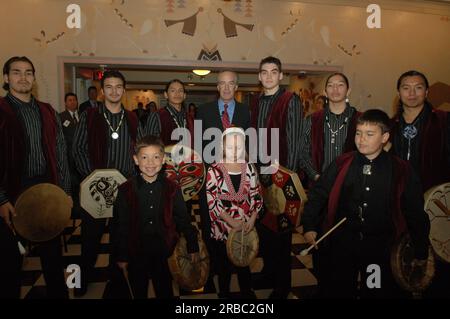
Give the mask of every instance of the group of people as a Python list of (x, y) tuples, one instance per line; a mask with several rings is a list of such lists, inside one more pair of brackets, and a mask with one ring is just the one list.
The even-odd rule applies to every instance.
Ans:
[[(416, 71), (406, 72), (398, 79), (399, 109), (392, 119), (378, 108), (361, 112), (349, 104), (350, 82), (343, 73), (333, 73), (326, 79), (324, 108), (305, 116), (300, 96), (280, 87), (283, 74), (281, 60), (267, 56), (259, 64), (258, 77), (263, 89), (249, 107), (234, 99), (239, 82), (237, 73), (230, 70), (220, 71), (217, 80), (218, 99), (192, 110), (184, 108), (186, 93), (184, 83), (176, 78), (168, 83), (164, 93), (168, 105), (148, 115), (144, 121), (123, 106), (121, 100), (126, 88), (126, 79), (119, 71), (106, 70), (100, 82), (105, 101), (99, 103), (90, 88), (90, 100), (77, 110), (76, 96), (69, 92), (65, 97), (66, 111), (58, 115), (50, 105), (37, 100), (31, 93), (35, 78), (34, 65), (27, 57), (12, 57), (3, 67), (4, 88), (8, 93), (0, 102), (0, 254), (4, 257), (0, 267), (0, 297), (19, 298), (22, 260), (11, 219), (18, 196), (31, 185), (46, 182), (58, 185), (73, 199), (74, 207), (79, 207), (79, 183), (96, 169), (115, 168), (128, 179), (119, 188), (112, 219), (95, 219), (81, 209), (81, 287), (75, 289), (75, 296), (84, 295), (95, 276), (94, 268), (99, 251), (101, 238), (108, 223), (110, 231), (110, 282), (113, 290), (122, 291), (124, 273), (128, 274), (133, 295), (137, 298), (147, 298), (148, 280), (151, 276), (157, 298), (172, 298), (173, 294), (167, 259), (172, 253), (180, 234), (185, 236), (192, 263), (199, 260), (198, 230), (190, 223), (190, 208), (184, 201), (179, 187), (164, 175), (164, 146), (178, 143), (171, 136), (176, 128), (187, 129), (195, 139), (194, 120), (201, 121), (202, 133), (211, 127), (222, 131), (218, 160), (206, 163), (206, 181), (199, 194), (201, 236), (211, 257), (210, 274), (204, 289), (218, 292), (220, 298), (229, 298), (231, 274), (237, 271), (241, 297), (254, 299), (253, 283), (261, 279), (273, 288), (270, 298), (286, 299), (291, 289), (291, 254), (294, 225), (286, 225), (285, 213), (275, 219), (266, 212), (260, 179), (262, 162), (250, 163), (248, 159), (249, 146), (246, 137), (246, 129), (277, 129), (278, 135), (267, 138), (265, 148), (278, 145), (277, 164), (306, 177), (309, 192), (302, 218), (305, 240), (311, 244), (343, 218), (347, 221), (330, 236), (312, 256), (321, 297), (394, 297), (399, 295), (388, 264), (392, 242), (407, 231), (415, 247), (415, 265), (425, 265), (428, 255), (430, 222), (423, 208), (423, 193), (431, 187), (450, 181), (450, 121), (446, 112), (435, 109), (426, 99), (429, 85), (426, 76)], [(257, 278), (253, 278), (249, 267), (236, 267), (228, 260), (225, 243), (231, 230), (248, 232), (257, 229), (260, 240), (260, 253), (264, 266)], [(60, 238), (35, 245), (40, 256), (49, 298), (68, 298), (64, 278)], [(382, 288), (372, 289), (364, 286), (369, 264), (381, 265)], [(441, 263), (434, 282), (441, 285), (449, 275), (448, 265)], [(219, 277), (219, 287), (214, 286), (213, 275)], [(203, 151), (209, 142), (203, 139)]]

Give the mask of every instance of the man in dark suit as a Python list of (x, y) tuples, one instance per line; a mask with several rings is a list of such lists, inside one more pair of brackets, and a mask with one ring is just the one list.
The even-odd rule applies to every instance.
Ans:
[(77, 97), (74, 93), (70, 92), (65, 95), (65, 111), (60, 113), (61, 122), (63, 126), (63, 132), (66, 139), (66, 144), (67, 142), (69, 153), (70, 151), (74, 133), (76, 128), (76, 126), (79, 120), (78, 105), (78, 101)]
[(79, 112), (80, 114), (86, 110), (87, 109), (92, 107), (96, 107), (100, 104), (99, 101), (97, 101), (98, 92), (96, 87), (94, 86), (90, 86), (88, 89), (88, 95), (89, 99), (81, 104), (79, 108)]
[[(196, 115), (196, 120), (202, 120), (202, 133), (209, 128), (217, 128), (222, 131), (231, 126), (243, 128), (245, 131), (250, 125), (250, 116), (249, 107), (236, 101), (234, 97), (236, 91), (238, 87), (238, 78), (236, 73), (232, 71), (223, 71), (218, 74), (217, 83), (217, 87), (219, 94), (219, 99), (211, 103), (204, 104), (199, 106)], [(211, 238), (210, 234), (211, 230), (208, 206), (207, 204), (205, 184), (199, 195), (202, 236), (205, 243), (210, 254), (214, 253), (211, 248)], [(202, 154), (202, 158), (206, 166), (211, 163), (212, 154)], [(211, 278), (214, 273), (214, 264), (212, 264), (209, 281), (206, 286), (206, 290), (212, 288), (212, 282)], [(207, 141), (203, 140), (203, 146), (202, 150), (205, 151), (205, 146), (209, 143), (214, 141)], [(200, 138), (195, 135), (194, 138)]]
[[(236, 91), (238, 87), (238, 81), (237, 74), (232, 71), (223, 71), (218, 74), (218, 82), (217, 87), (219, 94), (219, 100), (201, 105), (197, 109), (196, 119), (202, 121), (202, 130), (204, 131), (209, 128), (217, 128), (222, 131), (231, 126), (243, 128), (245, 131), (250, 125), (250, 118), (249, 107), (236, 101), (234, 97)], [(208, 143), (208, 141), (203, 141), (203, 149)]]
[(73, 203), (72, 214), (72, 218), (80, 218), (80, 210), (79, 193), (81, 178), (75, 166), (74, 160), (72, 154), (72, 146), (74, 134), (79, 121), (78, 101), (77, 97), (74, 93), (70, 92), (65, 95), (65, 110), (59, 114), (61, 120), (63, 132), (67, 147), (67, 153), (68, 159), (71, 178), (72, 192)]

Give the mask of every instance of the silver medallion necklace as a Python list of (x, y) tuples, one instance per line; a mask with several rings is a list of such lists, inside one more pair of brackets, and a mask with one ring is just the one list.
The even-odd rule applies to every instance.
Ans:
[(103, 115), (112, 133), (111, 134), (111, 138), (115, 140), (117, 140), (119, 137), (118, 131), (122, 124), (124, 117), (124, 111), (122, 108), (121, 114), (121, 118), (118, 125), (116, 129), (113, 128), (111, 124), (106, 115), (106, 112), (103, 112)]
[[(183, 117), (183, 121), (181, 124), (178, 117), (176, 113), (175, 114), (176, 109), (171, 105), (169, 104), (170, 106), (166, 108), (178, 128), (186, 128), (186, 117)], [(174, 108), (175, 110), (174, 112)], [(182, 112), (181, 110), (180, 112)]]

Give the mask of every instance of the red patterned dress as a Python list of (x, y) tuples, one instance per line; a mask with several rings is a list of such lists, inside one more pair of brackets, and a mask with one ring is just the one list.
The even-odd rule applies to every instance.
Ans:
[(207, 200), (211, 222), (211, 237), (219, 241), (226, 241), (228, 232), (232, 228), (220, 216), (220, 212), (226, 212), (234, 219), (248, 221), (253, 214), (258, 214), (263, 205), (261, 189), (255, 167), (250, 164), (246, 163), (241, 164), (241, 176), (239, 189), (235, 190), (229, 173), (223, 163), (217, 163), (210, 166), (208, 170), (206, 185)]

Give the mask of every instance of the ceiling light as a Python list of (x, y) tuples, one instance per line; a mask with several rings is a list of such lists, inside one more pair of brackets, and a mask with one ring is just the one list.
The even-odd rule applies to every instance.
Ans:
[(205, 76), (207, 75), (212, 71), (208, 70), (198, 69), (195, 69), (191, 71), (193, 72), (193, 73), (199, 76)]

